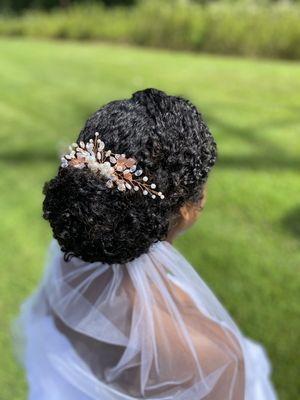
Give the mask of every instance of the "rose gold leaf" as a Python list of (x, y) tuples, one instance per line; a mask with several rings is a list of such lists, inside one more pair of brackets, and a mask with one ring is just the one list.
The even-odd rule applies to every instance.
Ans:
[(124, 178), (130, 181), (132, 181), (133, 177), (132, 179), (132, 174), (128, 172), (123, 174)]
[(117, 161), (117, 165), (122, 166), (124, 166), (125, 168), (126, 164), (126, 160), (120, 157)]
[(136, 161), (132, 158), (128, 158), (130, 159), (126, 159), (125, 163), (126, 167), (131, 168), (129, 167), (133, 167), (136, 163)]
[(70, 164), (74, 166), (84, 164), (84, 160), (75, 158), (71, 160), (70, 163)]

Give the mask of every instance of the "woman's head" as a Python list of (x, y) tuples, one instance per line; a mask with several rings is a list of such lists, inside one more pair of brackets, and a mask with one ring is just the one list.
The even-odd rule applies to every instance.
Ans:
[(88, 262), (99, 261), (111, 263), (123, 263), (131, 260), (146, 252), (152, 243), (166, 239), (173, 234), (182, 219), (191, 220), (203, 203), (205, 184), (209, 172), (216, 160), (216, 144), (201, 116), (190, 102), (182, 98), (168, 95), (155, 89), (147, 89), (133, 94), (131, 99), (111, 102), (94, 113), (87, 121), (77, 140), (86, 142), (98, 132), (106, 147), (116, 153), (124, 153), (129, 157), (134, 157), (151, 182), (155, 182), (165, 197), (153, 199), (139, 192), (131, 191), (121, 192), (114, 188), (108, 188), (101, 176), (86, 168), (78, 169), (73, 167), (59, 168), (58, 175), (44, 185), (43, 215), (50, 223), (55, 237), (66, 254), (72, 254)]

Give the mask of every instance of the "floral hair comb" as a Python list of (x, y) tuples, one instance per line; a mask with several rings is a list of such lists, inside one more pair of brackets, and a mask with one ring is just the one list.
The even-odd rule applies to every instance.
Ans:
[(144, 196), (150, 194), (152, 198), (160, 197), (160, 199), (164, 199), (164, 195), (160, 192), (155, 190), (157, 186), (153, 183), (148, 183), (148, 176), (142, 176), (143, 170), (137, 167), (137, 161), (133, 158), (126, 158), (126, 154), (116, 154), (109, 150), (105, 150), (105, 144), (99, 137), (99, 133), (96, 131), (94, 139), (90, 139), (86, 144), (82, 140), (79, 144), (74, 142), (69, 148), (71, 152), (61, 157), (61, 167), (65, 168), (69, 166), (80, 169), (87, 168), (96, 173), (99, 173), (102, 177), (106, 179), (106, 185), (108, 188), (112, 188), (116, 186), (119, 191), (133, 190), (137, 191), (141, 190)]

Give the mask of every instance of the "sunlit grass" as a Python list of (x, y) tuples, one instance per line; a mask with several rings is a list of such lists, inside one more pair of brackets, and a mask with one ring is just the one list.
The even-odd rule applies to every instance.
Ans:
[(56, 172), (59, 145), (73, 141), (88, 115), (109, 100), (130, 96), (133, 91), (147, 87), (158, 87), (172, 94), (182, 94), (197, 104), (206, 118), (217, 140), (219, 149), (219, 161), (210, 178), (206, 209), (196, 225), (176, 243), (228, 308), (246, 334), (264, 343), (272, 361), (274, 369), (274, 380), (282, 400), (296, 399), (300, 389), (296, 365), (297, 333), (299, 329), (299, 308), (298, 304), (300, 252), (299, 246), (300, 204), (300, 116), (300, 65), (295, 63), (254, 61), (104, 45), (12, 40), (0, 40), (0, 139), (0, 206), (1, 214), (0, 237), (1, 242), (0, 303), (0, 342), (1, 370), (0, 374), (1, 400), (25, 400), (26, 387), (22, 372), (12, 357), (9, 323), (18, 311), (19, 304), (34, 287), (42, 274), (45, 249), (50, 238), (49, 227), (41, 218), (42, 184)]

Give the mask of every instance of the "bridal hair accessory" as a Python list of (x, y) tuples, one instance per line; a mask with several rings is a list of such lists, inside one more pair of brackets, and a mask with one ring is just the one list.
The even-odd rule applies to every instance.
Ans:
[(80, 143), (73, 143), (69, 148), (71, 152), (61, 157), (61, 167), (65, 168), (71, 166), (80, 169), (87, 167), (92, 171), (99, 174), (107, 179), (106, 184), (107, 188), (113, 188), (115, 185), (119, 191), (133, 190), (137, 191), (141, 190), (144, 196), (149, 194), (154, 200), (157, 197), (164, 199), (162, 192), (156, 191), (156, 184), (148, 182), (148, 176), (142, 176), (143, 170), (137, 167), (137, 161), (133, 158), (126, 158), (126, 154), (116, 154), (109, 150), (104, 151), (105, 147), (104, 143), (99, 137), (99, 132), (95, 132), (95, 139), (91, 139), (86, 143), (80, 140)]

